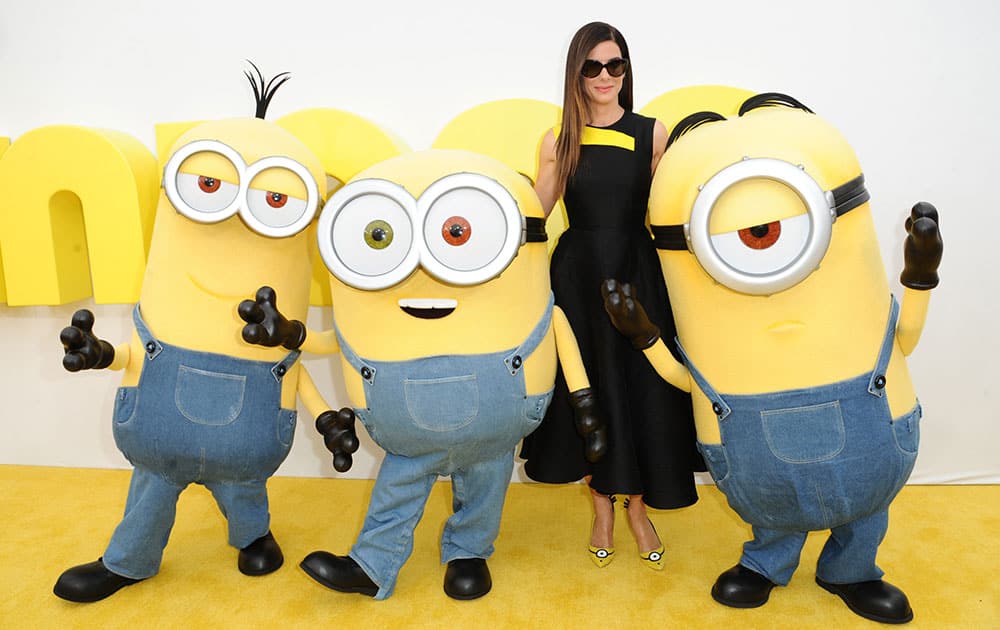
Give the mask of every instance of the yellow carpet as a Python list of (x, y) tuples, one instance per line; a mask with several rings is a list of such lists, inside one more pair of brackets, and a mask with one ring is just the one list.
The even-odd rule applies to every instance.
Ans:
[[(437, 483), (416, 533), (414, 553), (400, 575), (394, 596), (384, 602), (332, 592), (312, 582), (297, 566), (302, 557), (316, 548), (345, 554), (361, 525), (371, 481), (277, 478), (270, 481), (272, 528), (287, 557), (285, 566), (271, 576), (248, 578), (237, 572), (235, 551), (225, 544), (225, 524), (208, 491), (193, 485), (181, 496), (177, 519), (160, 574), (96, 604), (72, 604), (56, 598), (50, 590), (62, 569), (97, 559), (122, 513), (129, 471), (0, 466), (0, 494), (3, 498), (0, 545), (0, 628), (407, 628), (851, 628), (879, 627), (850, 613), (840, 601), (814, 584), (814, 566), (825, 535), (811, 534), (792, 584), (774, 591), (767, 606), (739, 611), (716, 604), (708, 593), (716, 575), (736, 562), (749, 529), (736, 518), (714, 486), (699, 487), (701, 499), (693, 508), (651, 514), (666, 547), (666, 570), (659, 574), (641, 566), (624, 517), (618, 514), (616, 560), (602, 571), (592, 565), (585, 551), (591, 517), (584, 487), (512, 484), (495, 556), (489, 561), (495, 584), (491, 593), (480, 600), (458, 603), (443, 594), (437, 541), (450, 509), (450, 484)], [(1000, 486), (909, 486), (893, 504), (890, 529), (878, 559), (889, 580), (907, 591), (916, 614), (909, 628), (1000, 628), (1000, 544)]]

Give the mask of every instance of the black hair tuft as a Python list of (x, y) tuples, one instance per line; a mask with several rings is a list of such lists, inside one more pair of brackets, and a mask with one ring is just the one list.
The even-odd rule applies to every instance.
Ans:
[(747, 112), (757, 108), (779, 105), (803, 110), (809, 113), (816, 113), (808, 107), (793, 97), (781, 93), (773, 92), (769, 92), (756, 95), (746, 100), (741, 106), (739, 112), (739, 116), (743, 115)]
[(667, 141), (665, 148), (669, 148), (675, 141), (685, 133), (705, 123), (719, 121), (724, 121), (727, 119), (720, 114), (710, 111), (700, 111), (687, 116), (677, 123), (672, 129)]
[(254, 93), (256, 105), (255, 117), (264, 119), (270, 102), (278, 88), (291, 78), (291, 74), (288, 72), (281, 73), (266, 81), (260, 69), (252, 61), (247, 60), (257, 74), (255, 78), (250, 71), (243, 71), (250, 83)]

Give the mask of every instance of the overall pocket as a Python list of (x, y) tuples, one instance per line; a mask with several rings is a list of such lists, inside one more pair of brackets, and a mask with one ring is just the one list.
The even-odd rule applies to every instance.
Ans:
[(798, 464), (819, 462), (835, 458), (843, 449), (846, 441), (846, 432), (839, 402), (834, 401), (815, 405), (787, 409), (760, 411), (764, 435), (771, 453), (780, 460), (787, 463)]
[(230, 424), (239, 417), (243, 406), (246, 376), (236, 375), (201, 370), (181, 365), (178, 368), (175, 395), (175, 403), (178, 410), (184, 417), (196, 424), (219, 426)]
[(404, 394), (409, 415), (414, 424), (421, 429), (436, 432), (446, 432), (460, 429), (472, 423), (479, 411), (479, 393), (476, 375), (430, 379), (405, 379), (404, 384)]
[(922, 410), (919, 403), (912, 411), (899, 418), (892, 421), (893, 433), (896, 445), (900, 452), (906, 455), (916, 456), (918, 450), (920, 435), (920, 422), (922, 415)]
[(134, 418), (137, 406), (138, 387), (119, 387), (116, 393), (115, 401), (113, 411), (113, 421), (115, 425), (123, 425), (129, 422)]
[(279, 409), (277, 416), (277, 438), (279, 443), (286, 448), (290, 448), (293, 441), (296, 424), (297, 414), (297, 410)]
[(730, 471), (724, 448), (721, 444), (706, 444), (701, 442), (697, 442), (697, 448), (702, 454), (705, 462), (713, 479), (720, 490), (724, 491), (723, 486), (729, 476)]

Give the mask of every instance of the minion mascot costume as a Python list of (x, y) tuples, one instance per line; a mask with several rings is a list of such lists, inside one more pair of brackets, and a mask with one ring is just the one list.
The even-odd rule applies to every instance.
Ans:
[(796, 100), (780, 94), (762, 94), (746, 100), (733, 120), (708, 111), (690, 115), (674, 128), (650, 195), (650, 219), (664, 274), (672, 296), (683, 364), (675, 361), (629, 287), (609, 281), (604, 286), (606, 308), (618, 328), (643, 351), (663, 378), (693, 393), (699, 445), (715, 481), (733, 509), (752, 526), (753, 539), (745, 544), (739, 564), (720, 575), (711, 592), (715, 600), (744, 609), (765, 604), (774, 585), (787, 585), (796, 567), (808, 531), (831, 530), (816, 569), (816, 583), (838, 596), (858, 615), (885, 623), (905, 623), (914, 616), (904, 592), (885, 582), (874, 560), (888, 525), (887, 507), (909, 477), (916, 457), (921, 413), (905, 360), (919, 340), (942, 252), (936, 210), (927, 202), (915, 205), (906, 223), (903, 307), (899, 307), (886, 282), (861, 169), (852, 150), (838, 132)]
[[(454, 514), (447, 520), (441, 542), (445, 594), (462, 601), (484, 596), (493, 586), (486, 560), (493, 552), (517, 442), (539, 425), (551, 398), (558, 356), (565, 372), (589, 458), (599, 458), (606, 446), (606, 437), (573, 334), (563, 313), (554, 305), (547, 272), (548, 261), (542, 208), (528, 180), (499, 161), (466, 151), (434, 150), (399, 155), (361, 172), (330, 198), (319, 219), (319, 250), (331, 274), (334, 331), (308, 334), (303, 351), (341, 352), (347, 390), (352, 406), (318, 423), (338, 470), (350, 465), (350, 452), (356, 447), (355, 414), (385, 453), (360, 535), (347, 557), (315, 551), (300, 563), (308, 575), (331, 589), (385, 599), (392, 594), (400, 570), (412, 551), (413, 533), (438, 475), (451, 476)], [(246, 311), (248, 336), (279, 340), (257, 328), (279, 329), (269, 305)]]
[(295, 342), (306, 330), (289, 331), (287, 348), (259, 348), (241, 342), (235, 301), (265, 282), (281, 292), (287, 311), (305, 319), (311, 279), (311, 223), (325, 193), (326, 179), (318, 158), (290, 133), (263, 119), (267, 104), (288, 75), (275, 76), (267, 85), (258, 69), (256, 80), (247, 72), (257, 98), (257, 118), (222, 120), (197, 125), (179, 137), (166, 164), (140, 302), (132, 312), (136, 330), (130, 342), (115, 347), (93, 335), (94, 315), (81, 309), (60, 336), (66, 352), (62, 363), (68, 371), (108, 368), (125, 371), (114, 405), (113, 432), (117, 446), (134, 466), (125, 513), (101, 559), (66, 570), (54, 586), (55, 595), (71, 601), (92, 603), (157, 573), (174, 519), (177, 499), (189, 483), (201, 483), (210, 490), (228, 521), (229, 543), (239, 549), (238, 570), (250, 576), (274, 572), (283, 562), (281, 550), (271, 533), (266, 482), (290, 451), (296, 419), (295, 398), (298, 389), (312, 414), (326, 407), (310, 379), (297, 362)]

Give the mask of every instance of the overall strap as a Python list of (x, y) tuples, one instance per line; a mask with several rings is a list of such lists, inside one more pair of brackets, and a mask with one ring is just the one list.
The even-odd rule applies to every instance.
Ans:
[(868, 393), (878, 397), (883, 397), (886, 384), (885, 374), (891, 357), (895, 339), (895, 332), (900, 308), (898, 303), (893, 295), (891, 295), (889, 317), (875, 366), (872, 371), (868, 387)]
[(550, 326), (554, 302), (554, 294), (550, 292), (546, 309), (542, 317), (528, 336), (523, 342), (504, 357), (503, 361), (511, 375), (515, 375), (523, 366), (524, 359), (531, 355), (544, 338), (548, 331)]
[(717, 415), (720, 421), (725, 419), (732, 411), (725, 399), (714, 389), (704, 376), (695, 366), (688, 356), (679, 340), (679, 338), (675, 337), (675, 342), (684, 363), (687, 367), (699, 388), (712, 403), (713, 412)]
[(132, 314), (135, 327), (143, 346), (148, 360), (153, 360), (162, 352), (163, 347), (157, 339), (151, 333), (145, 323), (141, 315), (139, 302), (134, 307)]
[(292, 350), (282, 359), (271, 367), (270, 371), (277, 382), (280, 382), (283, 377), (292, 366), (301, 354), (301, 350)]
[(370, 386), (374, 383), (375, 377), (377, 371), (375, 366), (369, 364), (364, 361), (343, 338), (336, 322), (336, 317), (334, 317), (334, 329), (341, 353), (348, 362), (361, 376)]

